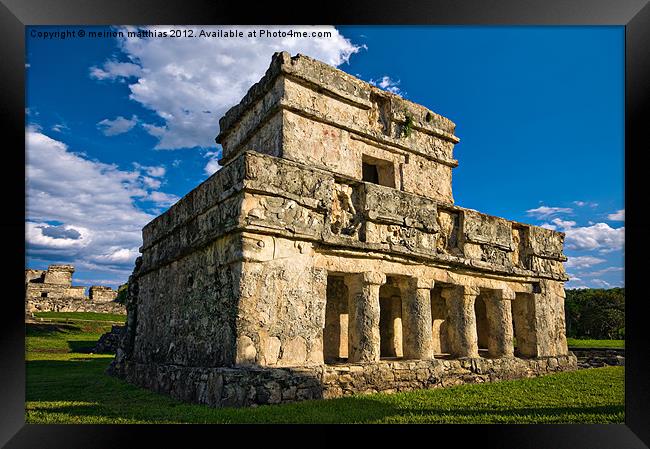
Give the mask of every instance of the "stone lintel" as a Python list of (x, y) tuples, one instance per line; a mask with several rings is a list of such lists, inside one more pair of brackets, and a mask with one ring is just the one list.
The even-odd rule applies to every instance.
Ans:
[(397, 281), (400, 288), (405, 290), (412, 289), (423, 289), (430, 290), (434, 288), (435, 283), (434, 279), (430, 278), (412, 277), (400, 277)]
[(514, 300), (516, 296), (516, 292), (508, 288), (504, 288), (500, 290), (496, 290), (495, 295), (496, 298), (502, 300)]
[(375, 272), (369, 271), (367, 272), (357, 273), (344, 276), (345, 282), (349, 287), (357, 284), (382, 285), (386, 283), (386, 275), (379, 272)]

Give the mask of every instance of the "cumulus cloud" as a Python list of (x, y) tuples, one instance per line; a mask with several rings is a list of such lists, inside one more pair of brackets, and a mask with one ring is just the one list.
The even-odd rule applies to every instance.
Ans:
[(112, 270), (126, 277), (131, 270), (138, 248), (141, 244), (141, 228), (155, 217), (138, 206), (138, 201), (153, 201), (156, 206), (164, 206), (174, 200), (175, 196), (154, 190), (145, 181), (147, 171), (160, 174), (161, 170), (144, 167), (130, 171), (120, 169), (115, 165), (90, 160), (78, 153), (72, 152), (64, 143), (49, 137), (36, 129), (28, 128), (26, 134), (26, 236), (28, 256), (37, 259), (52, 259), (72, 261), (77, 266), (91, 269)]
[[(173, 149), (198, 147), (215, 148), (214, 138), (218, 133), (218, 119), (231, 107), (238, 103), (250, 87), (262, 77), (268, 67), (273, 53), (284, 50), (293, 54), (302, 53), (337, 67), (349, 60), (350, 56), (362, 49), (345, 38), (333, 26), (272, 26), (263, 28), (272, 31), (280, 30), (329, 31), (332, 37), (314, 38), (271, 37), (267, 38), (188, 38), (166, 39), (144, 38), (123, 38), (118, 41), (122, 59), (131, 62), (117, 62), (113, 59), (105, 62), (101, 68), (91, 67), (91, 77), (101, 80), (123, 80), (129, 82), (130, 98), (156, 113), (163, 123), (143, 123), (144, 129), (159, 140), (155, 149)], [(236, 28), (231, 26), (201, 27), (213, 31)], [(170, 32), (171, 27), (156, 26), (144, 29)], [(246, 34), (248, 30), (256, 30), (261, 27), (235, 27)], [(193, 30), (196, 36), (199, 31), (194, 27), (174, 27), (174, 29)], [(213, 162), (205, 170), (217, 168)]]
[(405, 94), (399, 87), (400, 82), (399, 80), (395, 81), (385, 74), (384, 76), (377, 80), (372, 79), (368, 82), (371, 84), (379, 87), (392, 93), (402, 96)]
[(581, 269), (591, 267), (591, 266), (605, 262), (606, 260), (601, 258), (590, 256), (573, 256), (568, 258), (567, 262), (564, 263), (567, 268), (572, 268)]
[(555, 207), (541, 206), (534, 209), (530, 209), (526, 211), (529, 216), (532, 216), (538, 219), (546, 219), (556, 215), (565, 214), (569, 214), (573, 212), (573, 209), (569, 208)]
[(580, 227), (565, 229), (566, 235), (566, 241), (568, 248), (580, 250), (598, 250), (603, 253), (609, 252), (622, 249), (624, 245), (625, 231), (624, 227), (618, 228), (613, 228), (605, 223), (597, 223), (587, 227)]
[(584, 227), (575, 227), (576, 221), (565, 221), (558, 218), (552, 220), (553, 225), (546, 224), (541, 226), (551, 229), (558, 229), (566, 233), (565, 242), (568, 248), (574, 250), (597, 250), (602, 253), (623, 249), (625, 236), (625, 227), (613, 228), (605, 223), (596, 223), (592, 225)]
[(28, 241), (36, 248), (55, 248), (60, 249), (81, 248), (86, 246), (90, 240), (90, 232), (88, 228), (77, 226), (51, 226), (44, 222), (26, 222), (26, 236)]
[(607, 219), (613, 221), (624, 221), (625, 219), (625, 209), (621, 209), (614, 213), (607, 216)]
[(137, 116), (133, 115), (131, 119), (127, 119), (121, 116), (119, 116), (113, 120), (105, 119), (97, 123), (97, 126), (104, 135), (108, 136), (112, 136), (122, 134), (127, 132), (131, 130), (137, 123)]
[(42, 226), (38, 227), (42, 230), (42, 235), (56, 239), (68, 239), (77, 240), (81, 238), (81, 234), (78, 230), (71, 226), (62, 226), (64, 225), (53, 226), (47, 225), (49, 226)]

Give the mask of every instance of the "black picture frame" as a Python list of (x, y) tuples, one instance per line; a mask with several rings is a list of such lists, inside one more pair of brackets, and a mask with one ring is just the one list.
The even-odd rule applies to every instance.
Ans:
[[(199, 445), (204, 437), (211, 445), (226, 444), (223, 435), (231, 434), (239, 437), (242, 444), (262, 440), (302, 444), (319, 442), (333, 433), (324, 428), (310, 430), (307, 426), (277, 431), (249, 432), (244, 429), (215, 430), (214, 426), (30, 425), (25, 425), (25, 371), (24, 304), (19, 298), (23, 295), (24, 273), (25, 198), (22, 177), (25, 165), (24, 151), (25, 117), (25, 25), (187, 24), (281, 24), (318, 23), (339, 25), (360, 24), (481, 25), (625, 25), (625, 162), (626, 242), (625, 256), (627, 301), (626, 321), (625, 424), (595, 425), (515, 425), (368, 426), (347, 431), (330, 444), (340, 444), (353, 435), (401, 438), (402, 444), (453, 444), (459, 446), (512, 448), (647, 448), (650, 443), (650, 370), (640, 280), (647, 237), (641, 234), (644, 226), (640, 204), (644, 188), (641, 178), (643, 152), (650, 149), (646, 118), (650, 94), (650, 7), (647, 0), (484, 0), (408, 1), (396, 2), (380, 1), (308, 3), (292, 6), (269, 2), (252, 5), (232, 2), (197, 0), (170, 1), (140, 0), (89, 1), (85, 0), (0, 0), (0, 73), (1, 89), (0, 114), (5, 125), (2, 181), (3, 207), (0, 219), (4, 250), (2, 260), (7, 262), (2, 325), (0, 329), (0, 443), (12, 448), (27, 447), (122, 447), (134, 447), (138, 438), (158, 446)], [(307, 439), (293, 433), (307, 428)], [(315, 5), (318, 15), (307, 15)], [(594, 124), (594, 132), (607, 124)]]

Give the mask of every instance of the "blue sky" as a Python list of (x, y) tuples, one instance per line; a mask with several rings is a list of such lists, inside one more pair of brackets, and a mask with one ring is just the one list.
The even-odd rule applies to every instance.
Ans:
[[(461, 142), (453, 150), (460, 164), (452, 176), (456, 204), (509, 219), (566, 231), (567, 272), (572, 276), (567, 288), (623, 286), (624, 216), (624, 27), (545, 27), (323, 26), (316, 29), (332, 33), (324, 38), (48, 38), (32, 34), (80, 29), (67, 27), (28, 27), (26, 51), (27, 267), (46, 268), (49, 263), (72, 263), (76, 265), (75, 282), (82, 285), (102, 284), (116, 286), (126, 281), (141, 243), (141, 227), (217, 170), (220, 149), (213, 141), (219, 131), (218, 120), (264, 74), (274, 50), (307, 54), (423, 105), (455, 121)], [(122, 28), (84, 27), (84, 31), (118, 30)], [(261, 27), (229, 27), (248, 32)]]

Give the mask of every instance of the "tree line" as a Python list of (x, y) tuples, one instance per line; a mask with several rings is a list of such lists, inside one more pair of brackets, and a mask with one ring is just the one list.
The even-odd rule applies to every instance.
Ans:
[(566, 289), (565, 309), (567, 336), (574, 338), (613, 339), (625, 339), (625, 288), (612, 288), (610, 289)]

